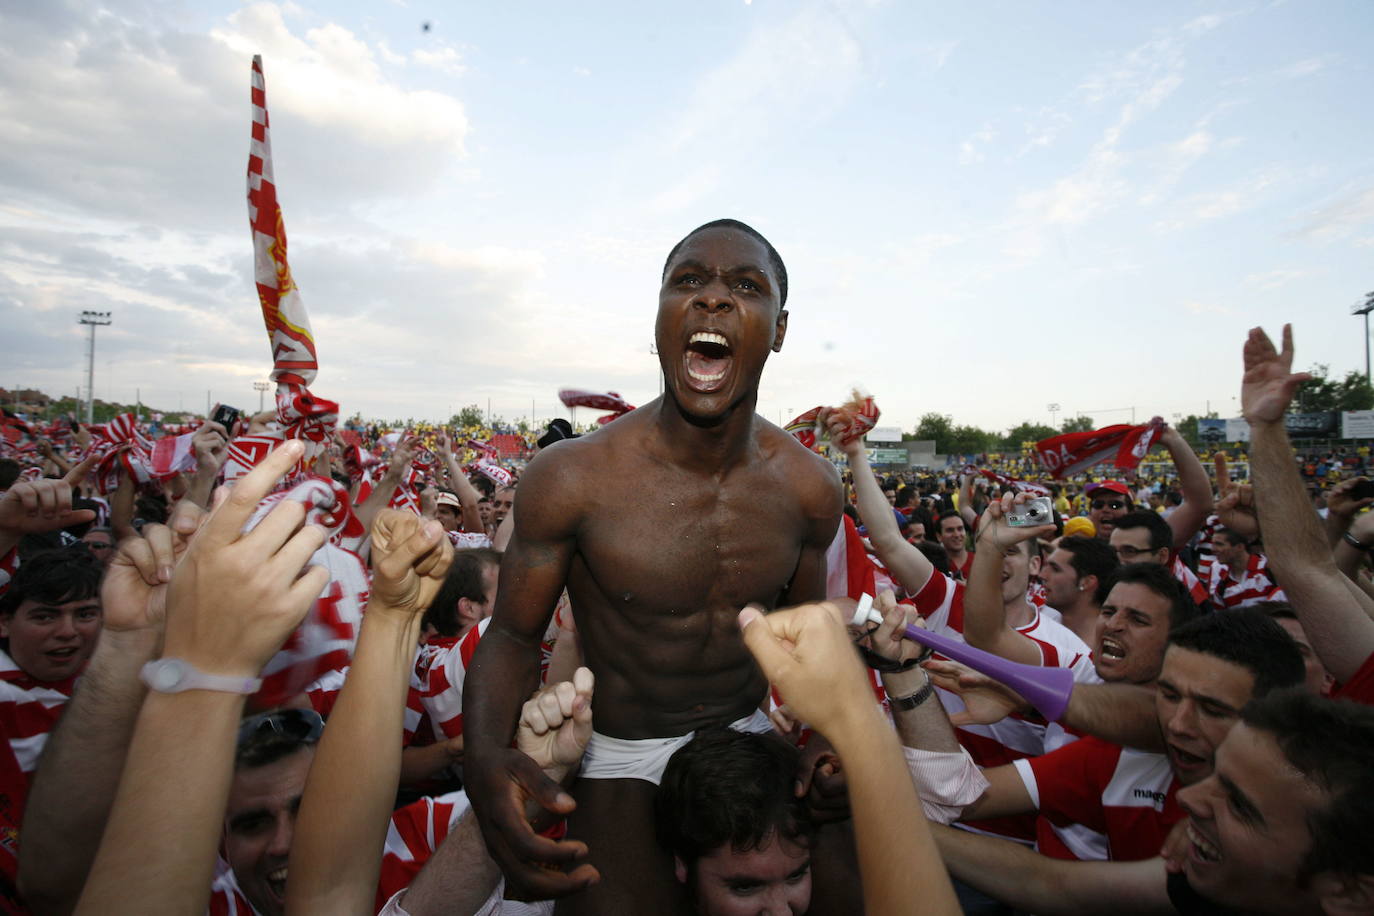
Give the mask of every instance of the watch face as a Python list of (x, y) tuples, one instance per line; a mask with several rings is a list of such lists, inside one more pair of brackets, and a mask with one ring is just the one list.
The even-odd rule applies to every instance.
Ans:
[(184, 679), (185, 672), (184, 667), (177, 659), (167, 659), (160, 662), (154, 674), (157, 688), (162, 691), (169, 691), (178, 687)]

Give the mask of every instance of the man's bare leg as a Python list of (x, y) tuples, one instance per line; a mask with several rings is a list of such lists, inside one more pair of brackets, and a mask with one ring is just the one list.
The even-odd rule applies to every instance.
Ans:
[(561, 916), (600, 916), (623, 913), (650, 913), (661, 916), (691, 912), (685, 891), (675, 880), (672, 858), (660, 848), (655, 837), (653, 803), (656, 786), (640, 779), (578, 779), (570, 790), (578, 805), (568, 820), (568, 836), (587, 843), (590, 862), (600, 871), (601, 883), (559, 901), (555, 912)]

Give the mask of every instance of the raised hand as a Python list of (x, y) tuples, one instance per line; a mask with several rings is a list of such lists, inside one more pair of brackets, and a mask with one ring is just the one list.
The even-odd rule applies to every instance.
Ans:
[(61, 479), (45, 479), (17, 482), (0, 497), (0, 553), (4, 552), (25, 534), (48, 532), (94, 520), (95, 512), (86, 509), (72, 510), (73, 489), (81, 483), (97, 461), (97, 456), (92, 455), (76, 465)]
[(828, 407), (823, 409), (818, 416), (819, 423), (827, 430), (832, 445), (840, 450), (847, 456), (852, 458), (857, 453), (862, 453), (865, 447), (862, 437), (858, 437), (847, 443), (842, 443), (842, 437), (852, 419), (843, 408), (832, 408)]
[(1030, 527), (1012, 527), (1005, 518), (1009, 511), (1030, 501), (1034, 497), (1028, 493), (1007, 493), (1002, 495), (1000, 499), (990, 502), (978, 526), (976, 542), (981, 550), (989, 548), (1000, 553), (1024, 541), (1037, 537), (1051, 536), (1055, 529), (1053, 524)]
[(296, 500), (284, 499), (249, 533), (243, 531), (259, 502), (303, 457), (303, 444), (294, 440), (283, 443), (231, 488), (192, 541), (172, 575), (167, 594), (167, 617), (164, 655), (182, 658), (205, 673), (253, 679), (296, 627), (328, 581), (329, 573), (319, 566), (302, 571), (313, 554), (325, 541), (325, 532), (317, 526), (303, 525), (306, 508)]
[(453, 556), (452, 544), (445, 535), (441, 524), (433, 520), (422, 519), (409, 512), (385, 509), (379, 512), (372, 526), (372, 557), (374, 574), (371, 605), (379, 604), (412, 614), (422, 613), (433, 600), (444, 580)]
[(1219, 498), (1215, 505), (1215, 511), (1223, 526), (1245, 537), (1252, 538), (1259, 536), (1260, 529), (1251, 486), (1232, 482), (1230, 478), (1226, 454), (1218, 453), (1214, 459)]
[(192, 436), (192, 446), (199, 470), (207, 474), (216, 474), (227, 459), (229, 433), (219, 422), (207, 421), (195, 430)]
[(1024, 698), (1003, 683), (956, 662), (931, 660), (922, 665), (936, 685), (959, 695), (965, 704), (965, 709), (950, 716), (951, 725), (960, 727), (977, 724), (989, 725), (1000, 721), (1012, 713), (1031, 709), (1030, 705)]
[(1295, 373), (1291, 371), (1294, 354), (1291, 325), (1284, 324), (1282, 336), (1282, 350), (1278, 351), (1262, 328), (1251, 328), (1243, 350), (1244, 372), (1241, 391), (1242, 414), (1251, 423), (1281, 423), (1296, 390), (1300, 384), (1310, 379), (1310, 374), (1303, 372)]
[(565, 681), (541, 688), (523, 705), (516, 733), (516, 748), (534, 760), (551, 778), (559, 780), (580, 761), (592, 733), (592, 699), (594, 680), (591, 670), (580, 666), (574, 673), (572, 681)]
[(104, 612), (104, 630), (122, 632), (162, 628), (165, 618), (166, 593), (174, 568), (207, 514), (198, 505), (182, 499), (176, 505), (166, 526), (154, 524), (145, 525), (139, 535), (123, 539), (102, 580), (101, 601)]

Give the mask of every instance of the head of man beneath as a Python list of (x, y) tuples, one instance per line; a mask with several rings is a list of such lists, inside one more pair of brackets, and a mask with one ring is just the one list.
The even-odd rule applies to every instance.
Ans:
[(1107, 481), (1095, 484), (1089, 484), (1084, 490), (1089, 502), (1089, 519), (1093, 522), (1099, 537), (1107, 539), (1110, 535), (1115, 519), (1133, 510), (1132, 500), (1129, 486), (1119, 481)]
[(694, 425), (716, 425), (744, 406), (752, 418), (761, 374), (769, 352), (781, 350), (787, 327), (787, 273), (779, 254), (761, 234), (743, 223), (727, 219), (710, 222), (692, 231), (673, 248), (665, 262), (655, 329), (656, 346), (665, 380), (664, 404), (672, 404)]
[(432, 631), (443, 637), (460, 637), (480, 621), (493, 613), (498, 585), (502, 552), (489, 548), (469, 548), (455, 551), (445, 580), (423, 617), (421, 630)]
[(966, 528), (962, 517), (957, 510), (946, 510), (939, 515), (937, 523), (937, 535), (939, 543), (949, 554), (958, 554), (966, 550)]
[(1295, 610), (1290, 603), (1281, 601), (1255, 603), (1249, 606), (1261, 611), (1266, 614), (1283, 628), (1295, 642), (1304, 661), (1306, 675), (1305, 685), (1309, 691), (1321, 696), (1329, 694), (1335, 684), (1335, 677), (1328, 672), (1320, 658), (1313, 649)]
[(1245, 704), (1276, 689), (1301, 685), (1306, 671), (1298, 648), (1285, 631), (1265, 614), (1252, 608), (1237, 608), (1203, 615), (1172, 632), (1156, 688), (1156, 710), (1166, 745), (1166, 753), (1175, 776), (1182, 785), (1194, 785), (1212, 774), (1216, 750), (1236, 723)]
[(0, 603), (0, 644), (18, 668), (37, 681), (51, 683), (67, 680), (80, 672), (96, 646), (102, 627), (100, 588), (103, 566), (91, 552), (80, 549), (54, 549), (39, 552), (25, 558)]
[(90, 527), (80, 539), (99, 561), (102, 567), (108, 567), (116, 552), (116, 545), (112, 530), (107, 527)]
[(711, 916), (803, 914), (809, 909), (811, 891), (811, 849), (816, 830), (804, 801), (793, 791), (798, 751), (774, 735), (754, 735), (721, 728), (702, 731), (672, 755), (653, 801), (659, 845), (673, 857), (676, 877), (686, 888), (697, 913)]
[(1231, 912), (1356, 914), (1374, 912), (1374, 847), (1369, 834), (1374, 811), (1374, 709), (1348, 700), (1327, 701), (1302, 690), (1281, 690), (1249, 704), (1217, 752), (1213, 776), (1178, 792), (1178, 801), (1188, 815), (1188, 836), (1192, 843), (1183, 871), (1193, 889), (1210, 901), (1232, 908)]
[(1099, 589), (1117, 569), (1120, 563), (1114, 550), (1098, 539), (1081, 535), (1070, 535), (1060, 539), (1055, 549), (1044, 562), (1040, 574), (1047, 590), (1047, 600), (1051, 607), (1062, 610), (1069, 609), (1084, 600), (1097, 602)]
[(1217, 562), (1226, 566), (1237, 572), (1244, 570), (1248, 564), (1250, 555), (1248, 540), (1235, 532), (1224, 528), (1216, 530), (1213, 534), (1212, 545), (1214, 556)]
[(235, 758), (235, 769), (226, 808), (221, 851), (241, 892), (261, 916), (284, 916), (287, 868), (297, 814), (323, 721), (313, 710), (281, 709), (249, 717), (241, 724)]
[(1145, 562), (1167, 565), (1171, 560), (1173, 533), (1168, 523), (1157, 513), (1146, 510), (1127, 512), (1114, 519), (1108, 541), (1122, 564)]
[(1093, 642), (1093, 657), (1097, 672), (1104, 681), (1149, 685), (1159, 676), (1171, 630), (1196, 618), (1200, 612), (1183, 586), (1166, 567), (1153, 563), (1133, 563), (1122, 567), (1102, 585), (1101, 607)]
[(493, 498), (491, 506), (490, 523), (494, 526), (499, 527), (514, 506), (516, 487), (512, 485), (498, 489)]
[(441, 524), (445, 531), (458, 531), (461, 527), (461, 504), (456, 493), (447, 489), (439, 489), (436, 496), (437, 504), (435, 517)]

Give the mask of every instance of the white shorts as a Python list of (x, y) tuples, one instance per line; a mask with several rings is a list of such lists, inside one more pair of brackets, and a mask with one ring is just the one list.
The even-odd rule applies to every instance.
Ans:
[[(691, 740), (695, 732), (669, 738), (621, 739), (593, 732), (582, 759), (580, 777), (594, 779), (614, 779), (631, 778), (644, 780), (656, 785), (660, 783), (664, 769), (673, 753)], [(760, 734), (772, 731), (773, 727), (767, 716), (760, 709), (730, 724), (729, 728), (741, 732)]]

